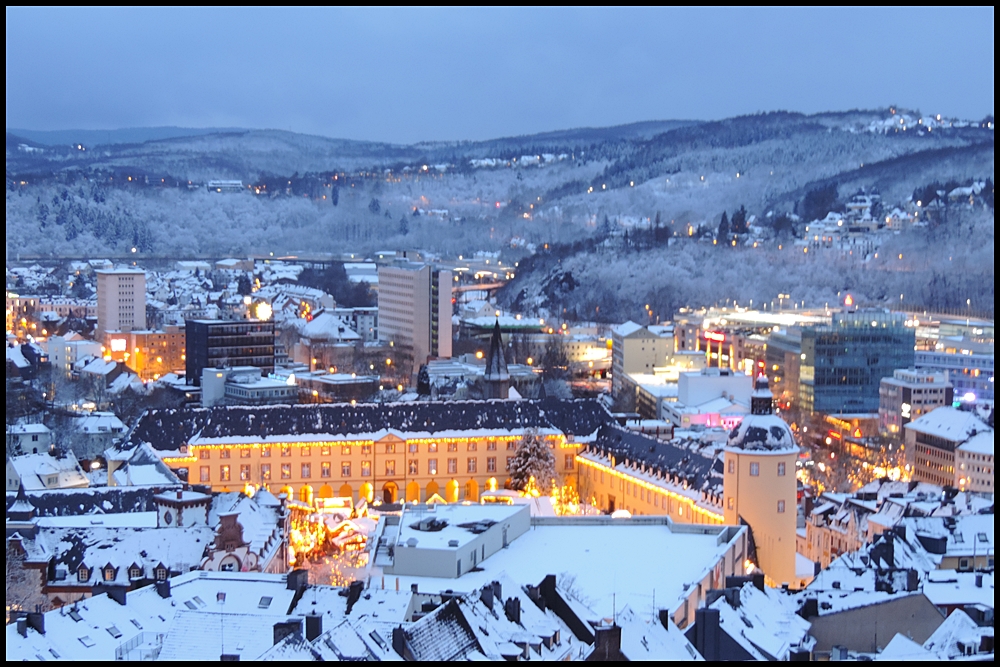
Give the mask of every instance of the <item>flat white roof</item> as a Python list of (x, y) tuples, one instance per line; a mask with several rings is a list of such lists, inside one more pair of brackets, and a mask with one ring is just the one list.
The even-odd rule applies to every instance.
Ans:
[(575, 576), (574, 586), (586, 599), (582, 601), (602, 617), (611, 617), (616, 605), (619, 610), (627, 604), (638, 610), (650, 610), (654, 589), (658, 607), (674, 609), (689, 593), (688, 585), (701, 580), (727, 550), (729, 543), (718, 538), (729, 526), (704, 526), (704, 534), (674, 531), (669, 526), (632, 523), (625, 520), (608, 525), (583, 520), (573, 521), (566, 519), (568, 525), (536, 525), (498, 552), (478, 564), (480, 572), (468, 572), (458, 579), (400, 576), (401, 588), (416, 582), (422, 591), (454, 590), (471, 591), (496, 579), (505, 573), (517, 582), (539, 582), (548, 574)]
[[(460, 548), (475, 538), (476, 534), (465, 528), (461, 528), (458, 524), (477, 523), (486, 521), (499, 522), (509, 519), (519, 512), (529, 511), (527, 507), (522, 505), (489, 504), (485, 505), (442, 505), (433, 505), (435, 511), (430, 511), (407, 507), (401, 516), (399, 533), (396, 544), (406, 544), (411, 537), (417, 540), (417, 548), (454, 550)], [(424, 519), (434, 519), (438, 521), (446, 521), (448, 525), (440, 531), (424, 531), (410, 527)], [(449, 546), (450, 541), (458, 541), (458, 546)]]

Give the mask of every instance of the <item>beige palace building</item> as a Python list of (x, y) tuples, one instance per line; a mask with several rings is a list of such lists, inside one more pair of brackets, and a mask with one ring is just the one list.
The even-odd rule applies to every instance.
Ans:
[(188, 478), (189, 483), (209, 486), (214, 491), (235, 491), (265, 488), (310, 503), (314, 498), (343, 497), (391, 502), (424, 502), (436, 496), (448, 502), (478, 501), (480, 492), (504, 487), (508, 481), (507, 464), (523, 437), (530, 432), (544, 439), (554, 452), (560, 483), (576, 486), (576, 454), (611, 417), (596, 400), (540, 401), (493, 400), (394, 404), (335, 404), (255, 407), (242, 406), (150, 411), (143, 415), (124, 446), (147, 441), (170, 467)]

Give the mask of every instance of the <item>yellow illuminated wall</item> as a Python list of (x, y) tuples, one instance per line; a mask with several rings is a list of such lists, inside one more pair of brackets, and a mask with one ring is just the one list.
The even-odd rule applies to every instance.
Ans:
[(722, 524), (724, 519), (721, 509), (712, 507), (711, 501), (698, 498), (700, 492), (673, 490), (667, 482), (654, 483), (633, 474), (623, 466), (612, 466), (594, 459), (589, 455), (581, 455), (576, 458), (579, 474), (580, 498), (607, 512), (624, 509), (635, 515), (667, 515), (676, 522), (703, 524)]
[[(173, 470), (186, 470), (189, 483), (209, 485), (213, 491), (236, 491), (266, 488), (275, 493), (286, 492), (293, 498), (308, 502), (314, 499), (344, 496), (389, 502), (424, 502), (436, 495), (448, 502), (477, 501), (482, 490), (503, 488), (508, 479), (507, 460), (513, 457), (522, 435), (462, 438), (406, 439), (390, 434), (380, 439), (327, 442), (249, 442), (238, 444), (193, 443), (180, 456), (163, 458)], [(567, 441), (563, 435), (551, 435), (544, 438), (553, 450), (560, 484), (576, 486), (576, 457), (581, 445)]]

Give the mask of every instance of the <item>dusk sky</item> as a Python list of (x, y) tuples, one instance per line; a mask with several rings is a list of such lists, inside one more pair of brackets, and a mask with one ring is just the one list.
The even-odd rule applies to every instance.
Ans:
[(657, 119), (713, 119), (777, 109), (810, 112), (896, 106), (976, 120), (994, 112), (994, 8), (778, 9), (616, 9), (468, 9), (12, 8), (6, 8), (6, 127), (42, 130), (158, 126), (275, 128), (342, 138), (403, 142), (489, 138), (584, 126), (602, 126)]

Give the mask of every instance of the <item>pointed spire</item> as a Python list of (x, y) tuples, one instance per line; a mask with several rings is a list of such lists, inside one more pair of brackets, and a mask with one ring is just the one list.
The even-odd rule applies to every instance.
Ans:
[(489, 350), (486, 359), (485, 379), (489, 381), (505, 381), (509, 380), (509, 375), (503, 349), (503, 344), (499, 322), (497, 317), (492, 333)]
[(544, 381), (539, 380), (539, 387), (538, 392), (536, 396), (537, 400), (546, 400), (548, 397), (546, 392), (545, 387)]
[(35, 507), (27, 496), (23, 483), (19, 483), (18, 491), (14, 502), (7, 511), (7, 521), (30, 521), (34, 518), (36, 511)]

